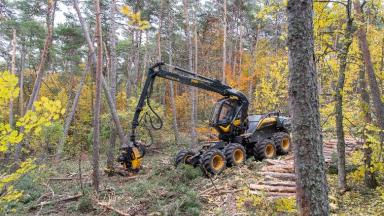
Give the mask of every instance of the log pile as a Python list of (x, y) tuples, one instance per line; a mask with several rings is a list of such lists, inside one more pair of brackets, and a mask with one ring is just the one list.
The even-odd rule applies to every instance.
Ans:
[[(296, 193), (296, 182), (295, 184), (296, 176), (294, 170), (294, 161), (293, 155), (288, 155), (281, 160), (277, 160), (267, 159), (263, 161), (267, 164), (261, 168), (259, 174), (263, 176), (263, 180), (258, 182), (254, 184), (249, 184), (250, 192), (251, 194), (262, 195), (270, 198), (289, 197), (294, 197)], [(323, 151), (326, 163), (330, 163), (332, 159), (332, 155), (337, 152), (337, 140), (329, 140), (324, 142), (323, 147)], [(356, 140), (350, 138), (346, 138), (346, 154), (349, 154), (357, 149), (361, 147), (362, 143)]]

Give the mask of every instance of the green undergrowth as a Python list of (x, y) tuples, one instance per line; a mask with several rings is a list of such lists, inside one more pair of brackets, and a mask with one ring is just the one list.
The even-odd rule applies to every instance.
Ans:
[[(257, 174), (265, 162), (258, 162), (251, 159), (247, 160), (245, 165), (237, 168), (226, 169), (221, 175), (211, 180), (203, 177), (200, 169), (185, 165), (174, 168), (171, 155), (175, 155), (181, 147), (170, 146), (163, 148), (155, 148), (166, 154), (149, 151), (143, 161), (143, 169), (133, 177), (126, 177), (117, 175), (110, 177), (102, 173), (100, 192), (97, 199), (91, 184), (92, 170), (90, 156), (81, 160), (83, 186), (82, 188), (78, 179), (79, 167), (79, 160), (64, 160), (60, 163), (48, 163), (22, 177), (15, 187), (20, 190), (24, 191), (22, 199), (8, 206), (8, 215), (36, 215), (39, 210), (42, 215), (97, 215), (101, 214), (114, 215), (112, 211), (107, 210), (96, 203), (96, 199), (124, 212), (134, 212), (138, 215), (230, 215), (234, 212), (244, 215), (296, 215), (295, 198), (266, 199), (264, 195), (252, 195), (247, 187), (251, 183), (257, 183), (262, 177)], [(367, 189), (361, 181), (357, 181), (352, 170), (348, 175), (349, 191), (342, 195), (337, 193), (337, 175), (332, 172), (327, 173), (330, 191), (329, 198), (332, 215), (381, 215), (378, 213), (384, 212), (384, 189), (380, 188), (375, 190)], [(82, 193), (86, 194), (74, 201), (59, 203), (31, 210), (31, 207), (45, 201), (50, 201)], [(205, 189), (213, 187), (212, 180), (219, 189), (214, 193), (224, 190), (234, 190), (233, 197), (226, 193), (218, 195), (209, 195), (202, 193)], [(66, 181), (48, 180), (57, 177), (68, 177), (74, 179)], [(105, 158), (102, 157), (101, 168), (105, 167)], [(232, 209), (230, 214), (228, 209)]]

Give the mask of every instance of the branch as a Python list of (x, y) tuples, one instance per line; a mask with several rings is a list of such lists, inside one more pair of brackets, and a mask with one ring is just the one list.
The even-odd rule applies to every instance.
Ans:
[(46, 205), (54, 204), (62, 202), (73, 201), (74, 201), (81, 197), (82, 195), (83, 194), (80, 194), (76, 195), (64, 198), (58, 200), (52, 201), (43, 202), (34, 206), (30, 207), (30, 210), (36, 209), (36, 208), (45, 206)]

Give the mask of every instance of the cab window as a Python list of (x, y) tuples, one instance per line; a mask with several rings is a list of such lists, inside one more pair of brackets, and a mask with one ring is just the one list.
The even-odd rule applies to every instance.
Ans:
[(232, 116), (234, 115), (234, 107), (227, 103), (223, 103), (218, 120), (219, 123), (226, 123), (232, 120)]

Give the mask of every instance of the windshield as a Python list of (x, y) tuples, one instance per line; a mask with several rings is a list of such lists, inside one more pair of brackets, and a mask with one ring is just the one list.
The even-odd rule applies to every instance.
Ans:
[(219, 118), (218, 119), (219, 123), (226, 123), (230, 121), (231, 120), (234, 113), (234, 109), (233, 108), (230, 104), (224, 103), (220, 112)]
[(211, 119), (211, 123), (216, 123), (217, 117), (220, 111), (221, 105), (220, 107), (221, 103), (217, 102), (214, 107)]

